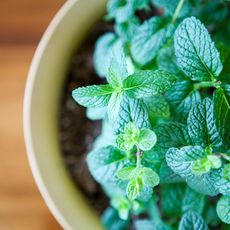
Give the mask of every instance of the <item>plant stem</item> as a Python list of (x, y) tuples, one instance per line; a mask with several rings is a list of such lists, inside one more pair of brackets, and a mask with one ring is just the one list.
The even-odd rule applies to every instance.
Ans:
[(218, 86), (222, 83), (218, 82), (209, 81), (205, 81), (203, 82), (195, 83), (194, 85), (194, 89), (197, 90), (201, 89), (201, 88), (216, 87), (214, 88), (220, 87)]
[(137, 149), (136, 158), (137, 158), (136, 163), (136, 167), (139, 168), (140, 168), (141, 164), (141, 152), (138, 146), (137, 145)]
[(178, 17), (180, 11), (185, 1), (186, 0), (180, 0), (177, 6), (173, 16), (172, 19), (172, 20), (173, 25), (176, 21)]

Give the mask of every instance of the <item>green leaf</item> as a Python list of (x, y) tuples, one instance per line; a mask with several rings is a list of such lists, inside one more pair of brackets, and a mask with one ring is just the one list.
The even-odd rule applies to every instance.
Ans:
[(120, 106), (122, 99), (122, 95), (123, 97), (122, 93), (112, 93), (111, 97), (108, 104), (108, 116), (109, 120), (111, 123), (115, 122), (118, 116), (120, 108)]
[(185, 212), (192, 211), (196, 212), (200, 214), (202, 214), (204, 208), (205, 200), (204, 201), (205, 196), (202, 194), (198, 193), (191, 189), (192, 188), (187, 187), (183, 198), (182, 211)]
[(114, 89), (118, 88), (118, 89), (122, 87), (122, 78), (121, 74), (119, 70), (119, 66), (118, 66), (119, 64), (113, 59), (111, 59), (111, 63), (108, 69), (108, 74), (107, 78), (108, 82)]
[(171, 168), (167, 165), (166, 161), (164, 160), (161, 165), (159, 173), (161, 184), (168, 183), (174, 183), (183, 182), (184, 180), (177, 174), (173, 172)]
[(140, 25), (140, 21), (138, 17), (133, 16), (133, 17), (128, 20), (128, 21), (121, 23), (117, 23), (114, 25), (114, 29), (116, 33), (119, 37), (121, 40), (125, 45), (130, 43), (133, 35), (136, 31), (139, 25)]
[(124, 128), (124, 132), (123, 134), (119, 134), (116, 139), (116, 142), (119, 148), (126, 150), (131, 150), (133, 147), (138, 141), (140, 130), (131, 122), (130, 122), (126, 124)]
[(131, 204), (129, 200), (125, 197), (120, 196), (116, 196), (112, 198), (111, 202), (111, 206), (115, 208), (118, 212), (119, 216), (122, 220), (127, 220), (129, 216), (129, 213), (131, 208)]
[(179, 229), (177, 230), (207, 230), (209, 229), (207, 225), (203, 219), (200, 215), (194, 212), (188, 212), (183, 215), (179, 225)]
[(138, 199), (140, 202), (147, 202), (151, 199), (153, 195), (153, 191), (152, 187), (144, 186), (143, 187), (139, 196)]
[(149, 150), (156, 144), (157, 138), (156, 134), (151, 130), (149, 129), (142, 129), (140, 132), (138, 143), (139, 144), (139, 148), (143, 151), (147, 151)]
[(111, 55), (107, 76), (107, 80), (111, 86), (119, 92), (121, 90), (122, 86), (122, 82), (128, 75), (126, 61), (126, 59), (123, 46), (121, 42), (117, 42), (116, 47), (113, 47)]
[(212, 166), (207, 157), (204, 157), (204, 158), (197, 160), (195, 160), (192, 168), (193, 172), (197, 175), (201, 175), (205, 173), (209, 172)]
[(212, 196), (216, 195), (218, 194), (218, 190), (213, 183), (213, 180), (210, 175), (211, 172), (200, 175), (196, 175), (193, 171), (194, 163), (197, 160), (205, 158), (206, 154), (203, 149), (199, 146), (187, 146), (180, 149), (172, 148), (169, 149), (166, 155), (166, 160), (168, 165), (175, 173), (179, 175), (186, 180), (187, 184), (193, 189), (198, 192)]
[(210, 161), (211, 167), (212, 168), (217, 169), (221, 167), (222, 163), (221, 158), (218, 156), (213, 155), (209, 155), (207, 156), (209, 163)]
[(185, 189), (184, 188), (183, 184), (168, 184), (167, 186), (161, 187), (162, 197), (162, 205), (163, 213), (168, 216), (177, 215), (181, 215), (181, 211), (183, 198)]
[(140, 132), (139, 128), (136, 127), (134, 123), (130, 122), (126, 124), (124, 128), (124, 134), (127, 135), (128, 138), (134, 140), (135, 142), (138, 141), (139, 136)]
[(131, 0), (127, 1), (121, 0), (110, 0), (108, 3), (107, 7), (108, 15), (105, 17), (108, 19), (115, 19), (117, 25), (118, 24), (123, 23), (130, 20), (134, 17), (135, 11), (136, 10), (145, 8), (148, 4), (148, 0), (141, 1), (139, 0)]
[(96, 181), (102, 184), (105, 183), (112, 183), (116, 181), (117, 180), (116, 176), (116, 172), (120, 169), (124, 167), (126, 163), (126, 157), (125, 152), (122, 151), (112, 146), (109, 146), (98, 149), (96, 149), (89, 153), (87, 157), (87, 163), (90, 171), (92, 175)]
[[(152, 0), (152, 3), (156, 6), (164, 9), (164, 14), (171, 16), (173, 15), (175, 11), (179, 1), (163, 0)], [(189, 1), (185, 1), (182, 8), (179, 13), (178, 17), (185, 17), (185, 16), (190, 14), (191, 10), (191, 4), (189, 4)]]
[(224, 195), (230, 196), (230, 181), (225, 178), (224, 173), (224, 167), (219, 168), (221, 169), (212, 170), (211, 175), (210, 173), (211, 179), (213, 184), (219, 192), (220, 193)]
[(106, 33), (97, 40), (95, 50), (93, 59), (94, 63), (94, 67), (96, 71), (97, 74), (101, 77), (106, 77), (107, 75), (109, 65), (110, 65), (112, 53), (115, 46), (116, 47), (117, 46), (117, 42), (118, 42), (116, 35), (113, 33), (110, 32)]
[(220, 80), (223, 81), (229, 82), (230, 70), (230, 53), (225, 60), (224, 63), (223, 69), (220, 75)]
[(95, 149), (108, 146), (109, 145), (115, 145), (115, 136), (113, 132), (113, 128), (111, 124), (108, 120), (109, 119), (104, 119), (102, 122), (102, 126), (101, 135), (97, 137), (95, 141), (94, 140), (93, 148)]
[(204, 100), (192, 108), (189, 114), (188, 119), (188, 131), (191, 138), (194, 144), (204, 146), (204, 147), (208, 146), (212, 143), (212, 146), (219, 147), (222, 145), (222, 141), (215, 125), (213, 114), (213, 105), (212, 101), (208, 98), (205, 98)]
[(230, 197), (226, 196), (222, 196), (218, 202), (217, 205), (217, 213), (219, 218), (224, 222), (228, 224), (230, 224)]
[(187, 120), (188, 114), (192, 107), (197, 103), (201, 101), (201, 97), (199, 91), (194, 91), (194, 88), (192, 82), (187, 80), (180, 80), (175, 83), (169, 90), (166, 95), (166, 98), (170, 105), (173, 117), (176, 121), (183, 122), (185, 123)]
[(168, 226), (160, 222), (156, 222), (147, 220), (137, 220), (139, 221), (135, 221), (135, 229), (138, 230), (170, 230), (172, 229)]
[(106, 107), (98, 108), (93, 108), (89, 107), (91, 108), (87, 108), (86, 113), (87, 118), (91, 119), (92, 120), (99, 120), (104, 119), (107, 113), (107, 109)]
[(158, 55), (157, 58), (157, 64), (158, 68), (162, 70), (167, 71), (176, 75), (181, 73), (181, 71), (177, 65), (177, 63), (175, 55), (174, 47), (172, 46), (167, 46), (169, 47), (164, 47), (160, 50)]
[(124, 96), (121, 103), (120, 108), (119, 114), (117, 120), (115, 124), (115, 132), (116, 134), (123, 133), (124, 131), (125, 124), (132, 122), (134, 123), (136, 127), (141, 128), (149, 128), (151, 127), (149, 119), (148, 111), (144, 102), (140, 99), (133, 99), (129, 98), (126, 96)]
[(222, 89), (220, 88), (214, 92), (213, 100), (214, 106), (214, 111), (215, 123), (218, 131), (221, 137), (225, 148), (224, 149), (226, 150), (230, 148), (230, 107), (228, 102), (226, 98)]
[(170, 114), (170, 110), (168, 102), (165, 99), (162, 95), (155, 95), (155, 96), (148, 98), (144, 98), (144, 101), (148, 109), (149, 115), (149, 116), (153, 118), (156, 117), (160, 117), (169, 118)]
[(176, 79), (176, 76), (173, 75), (161, 70), (152, 71), (150, 70), (144, 70), (135, 73), (129, 76), (125, 79), (123, 83), (125, 92), (129, 97), (134, 98), (139, 98), (150, 97), (156, 94), (158, 94), (162, 93), (166, 91), (172, 86)]
[(83, 106), (87, 107), (100, 108), (108, 105), (110, 98), (114, 90), (110, 85), (91, 85), (93, 86), (80, 87), (72, 91), (72, 96), (76, 102)]
[(168, 37), (172, 34), (173, 30), (173, 25), (169, 24), (169, 26), (163, 19), (162, 21), (162, 17), (154, 17), (146, 21), (141, 25), (139, 27), (134, 34), (134, 35), (131, 42), (131, 54), (134, 60), (141, 65), (144, 65), (148, 63), (154, 59), (158, 53), (159, 49), (164, 45)]
[(158, 185), (160, 181), (158, 174), (151, 169), (151, 168), (144, 167), (142, 168), (137, 168), (138, 172), (137, 176), (142, 180), (144, 186), (150, 187), (154, 187)]
[(223, 171), (223, 173), (224, 179), (228, 180), (230, 183), (230, 164), (229, 163), (225, 165)]
[(140, 197), (140, 194), (142, 190), (143, 186), (142, 181), (141, 179), (137, 177), (138, 178), (134, 178), (129, 181), (127, 188), (127, 195), (130, 200), (135, 200), (139, 195)]
[(108, 208), (103, 212), (102, 217), (102, 223), (106, 230), (126, 230), (129, 223), (129, 221), (125, 221), (120, 219), (118, 213), (115, 209), (112, 208)]
[(220, 73), (222, 69), (222, 65), (219, 53), (211, 39), (211, 38), (207, 30), (204, 26), (199, 20), (194, 17), (190, 17), (185, 19), (178, 27), (175, 33), (174, 38), (174, 42), (175, 52), (177, 59), (178, 64), (186, 74), (189, 77), (193, 80), (201, 81), (205, 81), (214, 80)]
[(133, 140), (126, 139), (124, 134), (120, 134), (116, 136), (116, 143), (118, 147), (119, 148), (123, 150), (124, 150), (128, 151), (132, 149), (135, 143)]
[(167, 150), (172, 147), (176, 147), (179, 148), (190, 144), (191, 142), (186, 125), (181, 124), (176, 122), (169, 122), (161, 124), (157, 126), (156, 125), (155, 131), (158, 138), (157, 145), (160, 149), (164, 149), (165, 154)]
[(132, 178), (133, 178), (134, 174), (133, 176), (133, 171), (137, 168), (133, 166), (127, 166), (129, 167), (125, 167), (119, 170), (119, 172), (118, 170), (116, 174), (119, 179), (124, 180), (128, 180)]
[(205, 210), (206, 213), (204, 215), (206, 216), (204, 216), (206, 223), (212, 227), (215, 227), (219, 225), (220, 224), (220, 220), (217, 215), (216, 211), (216, 207), (212, 205), (209, 205)]

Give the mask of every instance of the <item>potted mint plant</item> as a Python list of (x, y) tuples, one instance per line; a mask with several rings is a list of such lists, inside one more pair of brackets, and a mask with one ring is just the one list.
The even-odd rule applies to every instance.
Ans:
[[(77, 131), (68, 146), (63, 149), (75, 150), (71, 160), (72, 171), (84, 164), (79, 160), (80, 144), (84, 145), (86, 139), (93, 143), (85, 150), (87, 166), (91, 175), (97, 183), (96, 191), (103, 192), (109, 199), (107, 207), (103, 209), (101, 226), (95, 219), (95, 227), (111, 230), (135, 229), (140, 230), (171, 229), (187, 230), (198, 229), (229, 229), (230, 219), (230, 129), (229, 56), (230, 52), (229, 43), (230, 34), (229, 21), (229, 4), (225, 1), (209, 1), (189, 0), (169, 1), (147, 0), (110, 0), (107, 4), (103, 35), (89, 42), (96, 43), (94, 53), (91, 48), (89, 58), (82, 62), (82, 56), (77, 56), (80, 52), (87, 53), (86, 45), (76, 52), (74, 61), (77, 65), (73, 79), (67, 92), (73, 89), (72, 96), (77, 104), (69, 99), (66, 105), (74, 116), (63, 115), (68, 132), (73, 129), (72, 124), (78, 123), (81, 130), (87, 130), (92, 134), (82, 135)], [(98, 79), (92, 77), (90, 72), (91, 81), (81, 78), (82, 72), (92, 60)], [(77, 199), (87, 209), (82, 197), (71, 186), (71, 199)], [(81, 174), (77, 182), (79, 188), (88, 181)], [(64, 217), (78, 215), (79, 210), (70, 207), (71, 211)], [(84, 210), (84, 219), (78, 229), (93, 229), (88, 225), (84, 225), (86, 213)], [(80, 120), (79, 115), (83, 110), (79, 105), (87, 108), (85, 118)], [(89, 210), (88, 220), (96, 217)], [(89, 128), (84, 119), (93, 120)], [(69, 222), (69, 227), (74, 229), (79, 227)], [(103, 205), (95, 197), (97, 205)], [(68, 210), (68, 204), (60, 210)], [(91, 133), (98, 127), (96, 134)], [(64, 183), (61, 177), (59, 183)], [(75, 123), (70, 119), (76, 119)]]

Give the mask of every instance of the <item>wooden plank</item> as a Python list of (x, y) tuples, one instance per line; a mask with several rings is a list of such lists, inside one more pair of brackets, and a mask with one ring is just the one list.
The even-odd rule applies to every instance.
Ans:
[(8, 230), (25, 230), (29, 229), (38, 230), (48, 229), (55, 230), (61, 228), (49, 211), (40, 195), (32, 177), (27, 158), (24, 143), (22, 125), (22, 109), (24, 90), (27, 74), (35, 48), (43, 32), (51, 19), (60, 6), (64, 3), (64, 0), (8, 0), (6, 1), (0, 1), (0, 88), (0, 162), (0, 229)]

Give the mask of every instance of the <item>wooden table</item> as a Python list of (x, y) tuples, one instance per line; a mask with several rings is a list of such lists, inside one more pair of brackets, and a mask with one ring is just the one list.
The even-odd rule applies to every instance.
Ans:
[(0, 3), (0, 119), (0, 215), (0, 229), (7, 230), (25, 230), (33, 229), (31, 230), (61, 229), (49, 211), (40, 195), (32, 177), (27, 158), (24, 145), (22, 123), (22, 109), (24, 89), (28, 70), (34, 51), (41, 36), (45, 29), (57, 10), (64, 2), (64, 0), (1, 0)]

